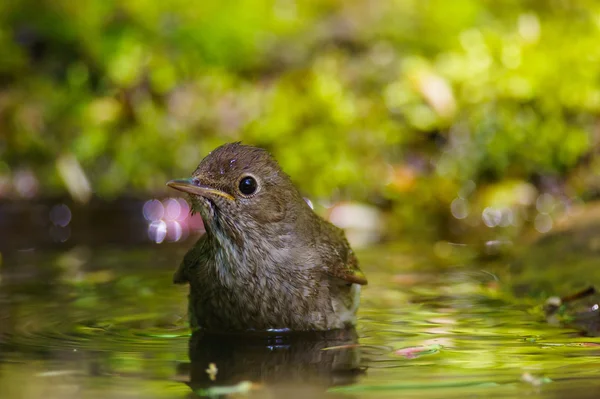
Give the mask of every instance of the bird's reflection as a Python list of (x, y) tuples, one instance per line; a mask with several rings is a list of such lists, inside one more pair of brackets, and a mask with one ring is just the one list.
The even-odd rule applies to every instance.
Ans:
[(261, 390), (274, 390), (281, 394), (286, 391), (296, 397), (325, 391), (329, 387), (352, 384), (363, 371), (361, 366), (357, 335), (355, 329), (303, 333), (275, 332), (238, 335), (209, 334), (200, 331), (193, 334), (189, 344), (190, 363), (184, 366), (186, 370), (179, 370), (189, 374), (189, 385), (196, 393), (222, 391), (221, 387), (250, 386)]

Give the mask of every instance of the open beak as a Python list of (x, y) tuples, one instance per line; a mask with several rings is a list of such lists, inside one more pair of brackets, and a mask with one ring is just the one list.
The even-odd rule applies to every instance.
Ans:
[(231, 195), (227, 193), (207, 186), (196, 184), (193, 179), (179, 179), (175, 180), (167, 181), (167, 186), (186, 193), (200, 196), (204, 197), (219, 196), (228, 200), (232, 201), (236, 200)]

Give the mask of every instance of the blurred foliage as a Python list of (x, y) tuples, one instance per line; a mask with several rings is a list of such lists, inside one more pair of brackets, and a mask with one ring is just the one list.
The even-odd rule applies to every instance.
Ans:
[(211, 2), (127, 0), (123, 1), (7, 0), (0, 3), (0, 196), (15, 196), (10, 182), (13, 177), (33, 174), (40, 184), (38, 195), (64, 192), (69, 174), (60, 173), (60, 158), (75, 159), (89, 179), (94, 192), (101, 197), (160, 190), (169, 178), (188, 175), (207, 152), (223, 142), (240, 140), (270, 149), (308, 195), (337, 200), (347, 198), (390, 204), (403, 223), (430, 226), (449, 212), (450, 204), (466, 186), (474, 196), (487, 184), (507, 180), (541, 183), (549, 175), (566, 197), (593, 196), (600, 186), (600, 164), (593, 155), (597, 152), (600, 99), (600, 4), (592, 0), (515, 1), (447, 0), (346, 1), (338, 0), (246, 0)]

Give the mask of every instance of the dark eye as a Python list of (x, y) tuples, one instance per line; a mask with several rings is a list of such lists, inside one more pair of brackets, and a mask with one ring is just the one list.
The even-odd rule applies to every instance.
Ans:
[(239, 189), (242, 194), (247, 195), (251, 195), (255, 193), (258, 187), (258, 185), (256, 181), (253, 177), (248, 176), (243, 178), (242, 178), (239, 184)]

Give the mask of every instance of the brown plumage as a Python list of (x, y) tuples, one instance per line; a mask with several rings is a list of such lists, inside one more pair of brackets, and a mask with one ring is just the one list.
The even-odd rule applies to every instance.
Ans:
[(209, 330), (231, 331), (281, 329), (300, 330), (323, 330), (341, 328), (354, 324), (360, 289), (367, 281), (359, 268), (357, 260), (342, 231), (314, 213), (291, 181), (268, 152), (259, 148), (234, 143), (220, 146), (202, 160), (190, 179), (169, 181), (168, 185), (189, 194), (193, 210), (201, 213), (207, 232), (185, 256), (174, 277), (174, 283), (190, 283), (189, 310), (191, 326)]

